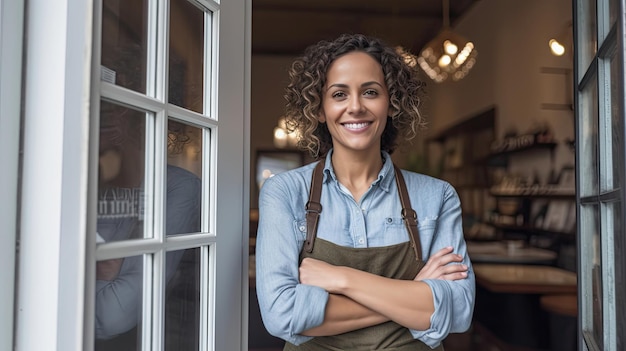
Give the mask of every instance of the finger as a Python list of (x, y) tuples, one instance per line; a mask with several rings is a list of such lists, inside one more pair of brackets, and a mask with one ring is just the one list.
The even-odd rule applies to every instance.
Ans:
[(462, 272), (467, 272), (468, 268), (466, 265), (460, 264), (450, 264), (452, 265), (442, 266), (440, 270), (443, 274), (452, 274)]
[(468, 269), (467, 265), (457, 264), (446, 265), (436, 266), (432, 265), (429, 269), (424, 268), (413, 280), (432, 279), (446, 279), (445, 276), (448, 275), (452, 275), (452, 280), (460, 279), (459, 277), (463, 278), (465, 276), (459, 276), (458, 273), (466, 273)]
[(454, 262), (462, 262), (464, 258), (460, 255), (451, 253), (444, 256), (440, 257), (436, 259), (439, 265), (445, 265)]
[(467, 272), (457, 272), (455, 273), (447, 274), (440, 277), (440, 279), (445, 280), (459, 280), (467, 278)]
[(428, 271), (432, 271), (442, 266), (445, 266), (451, 263), (459, 263), (463, 260), (462, 256), (455, 254), (447, 254), (441, 257), (430, 258), (426, 264), (424, 268)]
[(451, 253), (453, 251), (453, 247), (452, 246), (448, 246), (439, 250), (432, 255), (431, 256), (430, 258), (436, 258), (444, 256), (447, 254)]

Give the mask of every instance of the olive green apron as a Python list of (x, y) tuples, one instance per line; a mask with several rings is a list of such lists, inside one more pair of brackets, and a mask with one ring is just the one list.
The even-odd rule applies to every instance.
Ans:
[[(397, 184), (403, 209), (402, 214), (408, 230), (410, 234), (408, 242), (384, 247), (364, 248), (356, 248), (344, 247), (316, 237), (317, 233), (317, 223), (321, 209), (319, 201), (321, 193), (321, 185), (323, 174), (323, 163), (319, 162), (314, 172), (307, 209), (307, 237), (299, 260), (309, 257), (321, 260), (334, 265), (346, 266), (393, 279), (413, 280), (425, 264), (421, 259), (421, 252), (416, 216), (410, 205), (409, 199), (404, 180), (399, 169), (394, 165)], [(421, 341), (414, 339), (408, 329), (392, 321), (333, 336), (316, 337), (298, 346), (289, 343), (285, 344), (284, 351), (304, 350), (309, 351), (334, 350), (362, 350), (430, 351), (432, 349)], [(433, 350), (444, 350), (441, 345)]]

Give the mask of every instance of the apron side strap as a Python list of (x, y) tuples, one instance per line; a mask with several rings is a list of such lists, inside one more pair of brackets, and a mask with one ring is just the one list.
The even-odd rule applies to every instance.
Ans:
[(402, 211), (401, 213), (406, 226), (410, 234), (410, 239), (416, 255), (416, 260), (421, 260), (421, 243), (419, 237), (419, 233), (417, 225), (418, 224), (417, 217), (417, 213), (412, 209), (405, 181), (400, 169), (394, 164), (395, 176), (397, 186), (402, 206)]
[(322, 206), (320, 202), (322, 185), (324, 164), (322, 160), (320, 160), (315, 168), (313, 172), (309, 196), (309, 199), (306, 205), (306, 212), (307, 232), (304, 246), (304, 250), (309, 253), (312, 252), (315, 239), (317, 232), (317, 226), (319, 221), (319, 217), (322, 210)]

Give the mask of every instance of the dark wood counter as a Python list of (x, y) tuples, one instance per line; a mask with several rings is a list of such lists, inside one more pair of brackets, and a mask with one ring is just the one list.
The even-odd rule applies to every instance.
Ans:
[(512, 249), (507, 246), (507, 242), (503, 241), (487, 242), (476, 242), (468, 241), (467, 246), (468, 254), (472, 262), (479, 263), (497, 263), (520, 264), (551, 264), (556, 260), (557, 255), (554, 251), (526, 246)]
[(501, 350), (550, 350), (551, 334), (549, 312), (540, 305), (540, 298), (546, 295), (577, 294), (577, 278), (575, 273), (562, 269), (550, 266), (539, 265), (478, 263), (473, 265), (476, 281), (476, 301), (474, 315), (475, 323), (485, 328), (489, 331), (486, 335), (492, 335), (502, 346)]
[(575, 294), (577, 290), (577, 278), (575, 273), (551, 266), (529, 265), (489, 264), (474, 264), (473, 267), (476, 278), (476, 283), (493, 292), (500, 293), (535, 294)]

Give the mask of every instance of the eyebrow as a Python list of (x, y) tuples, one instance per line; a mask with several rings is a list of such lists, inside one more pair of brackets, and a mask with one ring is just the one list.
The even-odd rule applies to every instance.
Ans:
[[(362, 89), (364, 87), (368, 87), (373, 85), (377, 85), (381, 87), (382, 88), (384, 88), (384, 86), (380, 83), (376, 81), (370, 81), (362, 84), (361, 85)], [(340, 83), (336, 83), (328, 86), (326, 90), (327, 90), (334, 87), (341, 88), (346, 88), (350, 87), (346, 84)]]

